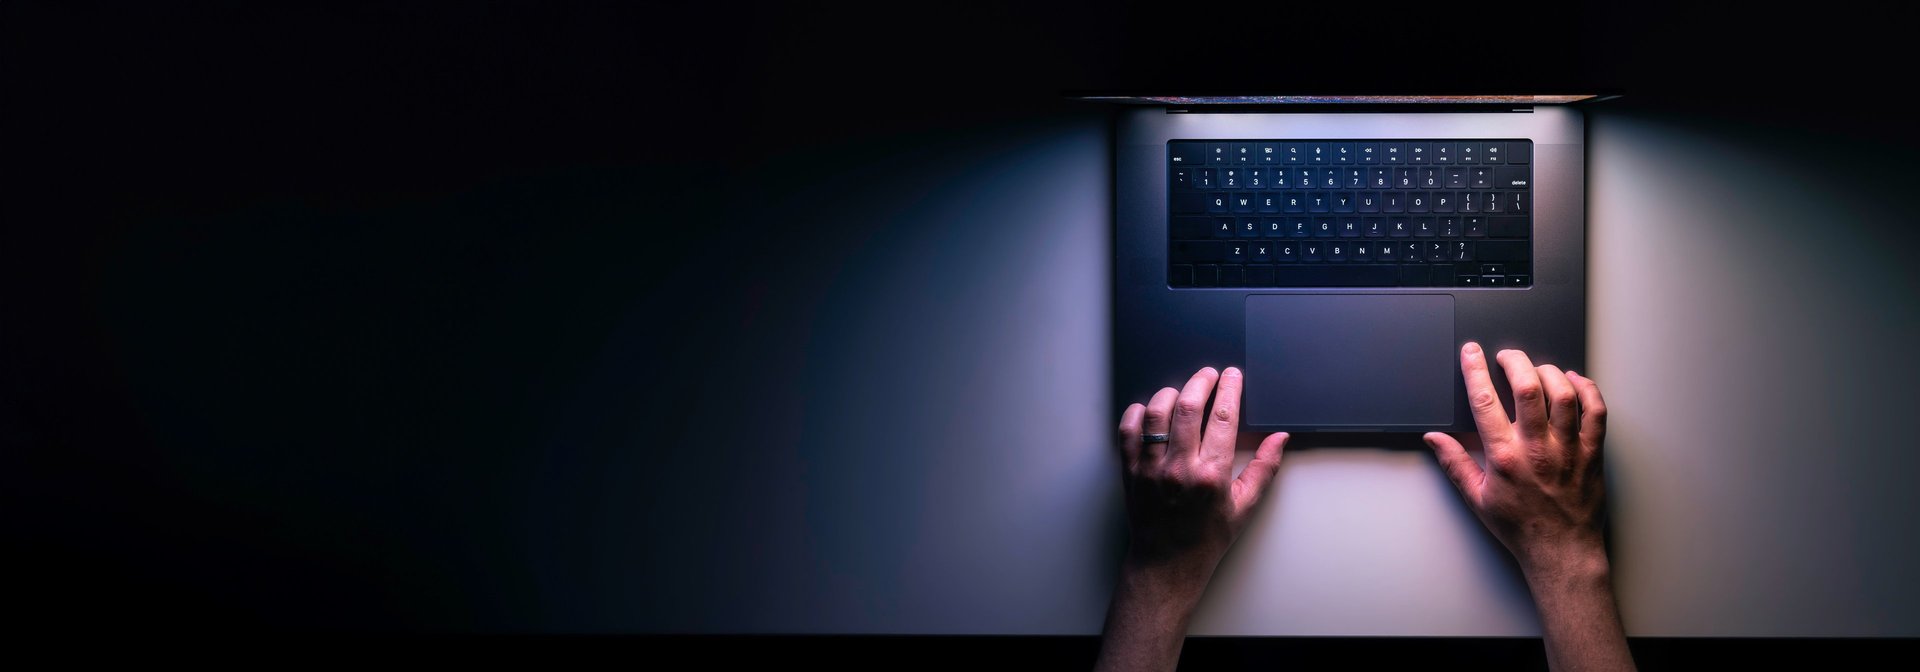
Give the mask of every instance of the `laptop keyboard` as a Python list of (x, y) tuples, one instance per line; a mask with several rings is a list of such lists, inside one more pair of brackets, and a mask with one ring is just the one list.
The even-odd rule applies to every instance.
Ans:
[(1318, 140), (1169, 141), (1169, 286), (1176, 288), (1237, 287), (1428, 287), (1511, 288), (1531, 285), (1532, 178), (1531, 140)]

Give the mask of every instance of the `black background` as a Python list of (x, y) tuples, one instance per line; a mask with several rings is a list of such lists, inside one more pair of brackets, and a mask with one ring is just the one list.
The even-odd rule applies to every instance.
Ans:
[[(1612, 112), (1736, 129), (1757, 144), (1789, 137), (1832, 149), (1829, 161), (1899, 169), (1899, 154), (1913, 150), (1910, 118), (1884, 96), (1910, 84), (1891, 23), (1815, 8), (1791, 15), (1541, 3), (1516, 8), (1429, 2), (1417, 9), (1292, 2), (1283, 14), (1193, 4), (811, 8), (726, 4), (393, 3), (362, 7), (219, 2), (192, 8), (9, 3), (0, 9), (6, 99), (4, 243), (0, 245), (0, 435), (5, 441), (8, 552), (17, 564), (8, 603), (37, 630), (65, 633), (484, 631), (538, 600), (538, 586), (505, 581), (494, 595), (471, 595), (458, 559), (514, 550), (475, 520), (564, 525), (518, 507), (519, 476), (543, 459), (527, 449), (584, 377), (597, 338), (636, 305), (663, 316), (631, 427), (653, 427), (664, 446), (699, 442), (690, 409), (729, 401), (696, 381), (718, 374), (760, 376), (777, 388), (783, 371), (729, 371), (728, 354), (753, 341), (760, 286), (796, 280), (859, 225), (800, 213), (769, 217), (753, 204), (815, 189), (884, 189), (886, 184), (824, 184), (816, 174), (939, 159), (914, 149), (920, 142), (1101, 110), (1063, 93), (1624, 93)], [(1013, 651), (1068, 664), (1091, 657), (1090, 640), (860, 639), (764, 640), (745, 651)], [(1492, 641), (1440, 651), (1530, 666), (1538, 643)], [(1247, 663), (1251, 644), (1198, 640), (1188, 659)], [(1365, 645), (1286, 641), (1274, 650), (1368, 656)], [(696, 651), (729, 646), (723, 639), (643, 643)], [(1711, 654), (1770, 651), (1724, 642), (1698, 644)]]

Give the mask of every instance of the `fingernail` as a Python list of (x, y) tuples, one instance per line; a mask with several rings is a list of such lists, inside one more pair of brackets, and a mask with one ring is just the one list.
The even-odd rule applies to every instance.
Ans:
[(1230, 367), (1225, 368), (1223, 375), (1238, 376), (1242, 373), (1237, 367)]
[(1472, 341), (1468, 341), (1463, 348), (1468, 355), (1481, 354), (1481, 346), (1477, 343)]

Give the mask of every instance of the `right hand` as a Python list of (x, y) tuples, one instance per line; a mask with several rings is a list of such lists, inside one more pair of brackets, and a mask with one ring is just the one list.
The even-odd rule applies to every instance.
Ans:
[(1535, 366), (1523, 351), (1502, 350), (1497, 357), (1513, 391), (1516, 422), (1510, 422), (1493, 387), (1483, 349), (1470, 341), (1461, 350), (1461, 365), (1472, 411), (1485, 451), (1487, 466), (1483, 469), (1454, 437), (1434, 431), (1423, 436), (1475, 515), (1511, 552), (1530, 579), (1607, 570), (1602, 527), (1604, 493), (1601, 451), (1607, 412), (1598, 387), (1592, 380), (1551, 365)]

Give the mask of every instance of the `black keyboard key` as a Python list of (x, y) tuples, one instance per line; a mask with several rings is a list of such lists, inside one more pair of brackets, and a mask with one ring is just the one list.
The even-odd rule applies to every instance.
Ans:
[(1523, 275), (1511, 275), (1507, 276), (1506, 286), (1513, 287), (1526, 287), (1531, 285), (1530, 276), (1522, 274)]
[(1229, 163), (1230, 155), (1230, 143), (1223, 143), (1216, 142), (1207, 144), (1207, 162), (1210, 164), (1224, 164)]
[(1270, 214), (1281, 212), (1281, 195), (1276, 192), (1265, 192), (1259, 194), (1256, 201), (1257, 211), (1261, 213)]
[(1350, 164), (1355, 162), (1357, 158), (1356, 144), (1352, 142), (1337, 142), (1332, 144), (1333, 162), (1337, 164)]
[(1403, 241), (1395, 244), (1398, 246), (1398, 255), (1403, 262), (1423, 262), (1425, 257), (1424, 243), (1413, 241)]
[(1385, 218), (1379, 217), (1365, 217), (1363, 220), (1363, 228), (1365, 237), (1374, 238), (1386, 236), (1386, 225)]
[(1285, 218), (1275, 217), (1261, 218), (1261, 223), (1262, 235), (1266, 237), (1273, 238), (1283, 237), (1287, 234)]
[(1403, 192), (1384, 192), (1382, 196), (1383, 204), (1383, 211), (1387, 213), (1399, 213), (1406, 212), (1407, 204), (1407, 195)]
[(1432, 211), (1436, 213), (1451, 213), (1456, 212), (1458, 206), (1457, 201), (1457, 194), (1453, 192), (1436, 192), (1432, 194), (1433, 203), (1433, 207)]
[(1321, 165), (1330, 163), (1331, 158), (1329, 151), (1328, 144), (1323, 142), (1309, 143), (1305, 146), (1306, 157), (1306, 161), (1311, 164)]
[(1423, 164), (1430, 163), (1431, 147), (1431, 143), (1423, 141), (1407, 142), (1408, 163)]
[(1273, 259), (1273, 252), (1274, 244), (1270, 242), (1257, 242), (1249, 243), (1250, 251), (1249, 249), (1248, 261), (1256, 263), (1270, 263)]
[(1522, 240), (1512, 241), (1500, 241), (1489, 240), (1472, 243), (1474, 258), (1484, 262), (1498, 262), (1507, 261), (1518, 262), (1528, 260), (1530, 245), (1529, 241)]
[(1294, 287), (1391, 287), (1399, 284), (1399, 267), (1391, 265), (1369, 264), (1350, 264), (1346, 265), (1296, 265), (1275, 267), (1276, 285)]
[(1448, 141), (1435, 141), (1433, 144), (1433, 163), (1447, 165), (1456, 163), (1455, 143)]
[(1463, 189), (1468, 188), (1469, 175), (1467, 167), (1448, 167), (1443, 170), (1445, 188), (1450, 189)]
[(1449, 264), (1429, 266), (1431, 274), (1430, 278), (1432, 286), (1441, 287), (1450, 287), (1454, 285), (1455, 271), (1454, 267)]
[(1194, 270), (1192, 265), (1173, 265), (1169, 279), (1169, 285), (1177, 287), (1191, 286), (1193, 283), (1193, 278)]
[(1507, 153), (1506, 162), (1509, 164), (1525, 164), (1530, 163), (1531, 147), (1531, 143), (1526, 141), (1507, 142)]
[(1511, 214), (1531, 214), (1530, 201), (1530, 196), (1529, 192), (1509, 192), (1506, 197), (1509, 203), (1506, 209)]
[(1219, 169), (1219, 187), (1226, 189), (1238, 189), (1246, 187), (1245, 179), (1246, 169), (1238, 166), (1230, 166)]
[(1328, 217), (1313, 217), (1312, 231), (1314, 237), (1333, 237), (1335, 234), (1335, 222), (1334, 218)]
[(1483, 286), (1480, 281), (1481, 277), (1473, 275), (1458, 275), (1456, 278), (1456, 284), (1461, 287), (1478, 287)]
[(1257, 206), (1254, 194), (1246, 192), (1237, 192), (1232, 194), (1230, 206), (1233, 212), (1238, 213), (1253, 213)]
[(1474, 238), (1485, 237), (1488, 235), (1487, 226), (1487, 218), (1479, 216), (1469, 216), (1460, 218), (1462, 222), (1465, 236)]
[(1505, 150), (1506, 143), (1498, 142), (1485, 142), (1481, 144), (1481, 161), (1483, 165), (1504, 164)]
[(1417, 187), (1424, 189), (1433, 189), (1442, 187), (1442, 173), (1441, 169), (1430, 167), (1418, 168), (1417, 178), (1418, 182)]
[(1238, 287), (1244, 285), (1244, 279), (1241, 266), (1233, 265), (1221, 265), (1218, 271), (1218, 286), (1223, 287)]
[[(1192, 166), (1205, 162), (1205, 144), (1197, 142), (1174, 142), (1169, 144), (1169, 151), (1172, 163), (1177, 166)], [(1187, 269), (1190, 277), (1192, 269)]]
[(1369, 170), (1369, 176), (1367, 187), (1373, 189), (1389, 189), (1393, 187), (1392, 179), (1391, 168), (1387, 167), (1374, 167)]
[(1396, 238), (1409, 237), (1412, 233), (1409, 219), (1405, 217), (1391, 217), (1387, 219), (1389, 235)]
[(1413, 218), (1411, 225), (1413, 230), (1414, 237), (1423, 238), (1428, 238), (1435, 237), (1438, 232), (1435, 219), (1431, 217)]
[(1495, 187), (1494, 167), (1479, 166), (1469, 169), (1469, 187), (1475, 189), (1489, 189)]
[(1170, 258), (1175, 263), (1218, 263), (1224, 254), (1224, 243), (1217, 241), (1175, 241), (1172, 245)]
[(1488, 217), (1488, 236), (1494, 238), (1522, 238), (1527, 237), (1527, 218), (1516, 216)]
[(1244, 285), (1250, 287), (1269, 287), (1274, 285), (1274, 268), (1270, 266), (1247, 266), (1244, 270)]
[(1407, 196), (1409, 213), (1422, 214), (1432, 212), (1431, 194), (1427, 192), (1412, 192)]
[(1270, 170), (1265, 167), (1256, 166), (1247, 170), (1247, 187), (1253, 189), (1264, 189), (1271, 188), (1272, 184), (1270, 180), (1271, 176)]
[(1254, 147), (1253, 143), (1234, 143), (1232, 146), (1232, 155), (1234, 163), (1249, 164), (1254, 163)]
[(1221, 260), (1222, 261), (1235, 264), (1244, 263), (1247, 257), (1247, 250), (1250, 244), (1236, 241), (1224, 244), (1224, 255)]
[(1450, 252), (1448, 244), (1436, 241), (1424, 243), (1423, 248), (1426, 260), (1430, 262), (1442, 262), (1448, 260)]
[(1479, 151), (1480, 143), (1475, 141), (1460, 141), (1456, 143), (1457, 151), (1457, 156), (1456, 163), (1461, 164), (1474, 164), (1479, 162)]
[(1298, 252), (1299, 244), (1291, 241), (1276, 243), (1276, 254), (1275, 261), (1281, 263), (1290, 263), (1297, 262), (1299, 258)]
[(1357, 211), (1363, 213), (1376, 213), (1381, 212), (1381, 194), (1378, 192), (1360, 192), (1357, 196)]
[(1530, 169), (1526, 166), (1499, 166), (1494, 169), (1496, 178), (1494, 182), (1495, 186), (1504, 189), (1525, 189), (1530, 187)]
[(1354, 192), (1335, 192), (1332, 194), (1333, 204), (1333, 212), (1338, 213), (1355, 213)]
[(1483, 195), (1482, 200), (1482, 212), (1489, 215), (1493, 215), (1504, 214), (1505, 209), (1504, 207), (1505, 201), (1502, 194), (1495, 192), (1490, 192)]
[(1367, 188), (1367, 169), (1363, 167), (1355, 166), (1341, 168), (1344, 179), (1344, 187), (1350, 189), (1362, 189)]
[(1460, 203), (1459, 212), (1464, 213), (1477, 213), (1481, 212), (1481, 192), (1467, 191), (1458, 193)]
[(1198, 265), (1194, 267), (1194, 286), (1199, 287), (1212, 287), (1217, 285), (1218, 279), (1218, 273), (1217, 266), (1211, 265)]
[(1403, 190), (1416, 188), (1418, 186), (1415, 179), (1416, 169), (1408, 167), (1399, 167), (1394, 169), (1394, 188)]
[(1340, 241), (1335, 241), (1327, 244), (1325, 255), (1325, 261), (1332, 263), (1347, 261), (1347, 254), (1351, 247), (1351, 243)]
[(1230, 238), (1234, 237), (1236, 232), (1234, 219), (1229, 217), (1213, 218), (1211, 229), (1213, 238)]
[(1177, 192), (1172, 195), (1172, 202), (1171, 209), (1174, 214), (1193, 214), (1206, 212), (1209, 195), (1201, 192)]
[(1258, 164), (1267, 165), (1279, 164), (1280, 160), (1279, 143), (1273, 142), (1256, 143), (1256, 156)]
[(1287, 192), (1283, 194), (1282, 209), (1284, 213), (1294, 214), (1306, 212), (1306, 208), (1305, 195), (1301, 192)]
[(1430, 274), (1428, 265), (1420, 264), (1408, 264), (1399, 267), (1400, 271), (1400, 282), (1401, 286), (1422, 287), (1430, 286)]
[(1245, 238), (1252, 238), (1259, 237), (1262, 233), (1259, 219), (1251, 217), (1243, 217), (1236, 220), (1236, 233), (1238, 237)]
[(1305, 159), (1302, 142), (1283, 142), (1280, 147), (1283, 156), (1282, 162), (1286, 164), (1300, 164), (1304, 163)]
[(1349, 259), (1354, 262), (1364, 262), (1371, 261), (1375, 244), (1364, 241), (1360, 241), (1352, 243), (1352, 248), (1349, 252)]
[(1379, 143), (1373, 142), (1363, 142), (1358, 145), (1359, 162), (1365, 164), (1372, 164), (1380, 162), (1380, 154)]
[(1215, 189), (1219, 187), (1218, 176), (1218, 170), (1210, 167), (1196, 169), (1195, 176), (1194, 187), (1201, 189)]
[(1308, 211), (1314, 213), (1325, 213), (1330, 212), (1330, 198), (1327, 192), (1313, 192), (1309, 194), (1307, 199)]
[(1456, 262), (1466, 262), (1474, 260), (1474, 247), (1476, 243), (1461, 241), (1456, 241), (1447, 244), (1449, 248), (1449, 260)]
[(1437, 217), (1436, 227), (1439, 229), (1439, 236), (1443, 238), (1454, 238), (1462, 236), (1460, 217), (1448, 216)]
[(1362, 221), (1361, 217), (1348, 216), (1336, 218), (1336, 225), (1338, 236), (1348, 238), (1359, 237), (1362, 233)]
[(1383, 155), (1382, 159), (1384, 163), (1395, 164), (1402, 164), (1406, 162), (1406, 143), (1396, 141), (1382, 144)]
[(1399, 255), (1399, 243), (1384, 241), (1376, 244), (1374, 252), (1377, 261), (1386, 262), (1398, 261)]
[(1300, 243), (1300, 261), (1310, 263), (1322, 262), (1326, 243), (1318, 241), (1309, 241)]

